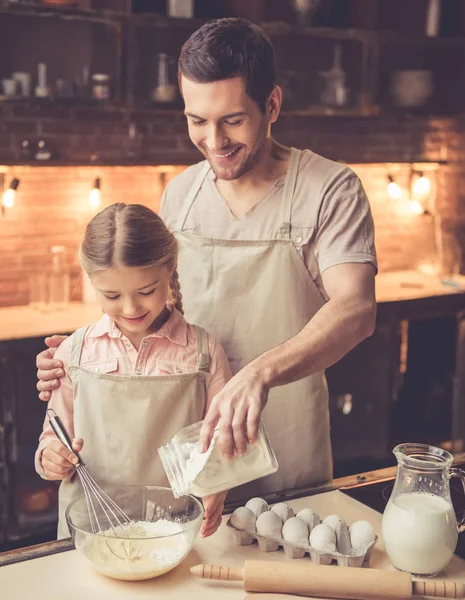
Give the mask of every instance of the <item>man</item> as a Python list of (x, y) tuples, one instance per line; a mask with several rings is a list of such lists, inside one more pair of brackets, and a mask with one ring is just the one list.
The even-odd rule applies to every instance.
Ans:
[[(216, 425), (220, 424), (220, 443), (223, 455), (244, 454), (247, 444), (255, 441), (261, 413), (281, 468), (277, 473), (233, 491), (240, 498), (314, 484), (332, 478), (329, 426), (328, 394), (323, 371), (374, 331), (376, 306), (373, 284), (376, 271), (373, 224), (368, 202), (358, 177), (348, 168), (306, 150), (302, 152), (282, 146), (271, 137), (271, 124), (278, 119), (282, 98), (281, 89), (276, 85), (273, 49), (263, 30), (242, 19), (223, 19), (205, 24), (186, 41), (179, 60), (179, 83), (184, 102), (190, 138), (207, 160), (191, 167), (170, 182), (162, 199), (161, 216), (178, 237), (180, 251), (178, 269), (187, 320), (205, 327), (222, 342), (235, 375), (213, 401), (202, 428), (201, 443), (207, 449)], [(38, 356), (41, 398), (48, 399), (47, 391), (58, 384), (49, 350)]]

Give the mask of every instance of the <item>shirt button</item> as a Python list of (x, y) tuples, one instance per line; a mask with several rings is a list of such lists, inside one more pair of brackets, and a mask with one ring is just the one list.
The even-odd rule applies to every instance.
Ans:
[(130, 342), (125, 342), (125, 346), (128, 348), (132, 347), (131, 346)]
[(97, 367), (95, 367), (95, 372), (99, 372), (101, 370)]
[(175, 372), (176, 370), (176, 373), (180, 374), (182, 373), (182, 369), (180, 367), (176, 367)]
[(143, 346), (146, 346), (144, 347), (148, 346), (148, 342), (149, 343), (146, 339), (143, 343)]
[(296, 238), (296, 243), (298, 244), (302, 243), (302, 238), (303, 237), (299, 236), (297, 237)]
[(142, 371), (140, 370), (136, 370), (136, 375), (141, 375), (142, 373)]

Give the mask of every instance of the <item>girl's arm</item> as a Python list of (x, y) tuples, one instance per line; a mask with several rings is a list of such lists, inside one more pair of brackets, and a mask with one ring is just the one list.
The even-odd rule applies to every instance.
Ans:
[[(73, 386), (68, 374), (68, 369), (71, 345), (71, 337), (65, 340), (58, 349), (55, 355), (55, 359), (63, 362), (65, 374), (61, 381), (61, 386), (52, 392), (51, 398), (48, 404), (48, 408), (52, 408), (61, 419), (71, 438), (74, 439), (73, 406)], [(35, 467), (38, 474), (45, 479), (49, 479), (45, 474), (42, 464), (42, 454), (44, 450), (50, 443), (58, 440), (50, 424), (47, 416), (45, 416), (42, 434), (40, 435), (38, 448), (35, 455)]]

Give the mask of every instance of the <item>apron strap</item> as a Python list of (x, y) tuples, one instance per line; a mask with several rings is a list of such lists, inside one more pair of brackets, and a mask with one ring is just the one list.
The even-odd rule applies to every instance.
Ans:
[(195, 179), (187, 195), (184, 203), (180, 212), (177, 224), (177, 230), (182, 231), (184, 227), (187, 217), (194, 202), (211, 167), (207, 160), (204, 165)]
[(209, 354), (208, 341), (208, 336), (206, 330), (200, 327), (195, 326), (197, 339), (198, 359), (198, 366), (199, 370), (208, 372), (210, 360)]
[(73, 336), (70, 355), (69, 366), (69, 377), (74, 384), (74, 376), (76, 371), (80, 364), (81, 355), (86, 332), (87, 330), (87, 326), (77, 329)]
[(291, 148), (287, 174), (285, 180), (281, 205), (280, 226), (278, 233), (278, 237), (281, 239), (291, 239), (291, 221), (292, 205), (296, 184), (301, 154), (301, 151), (295, 148)]

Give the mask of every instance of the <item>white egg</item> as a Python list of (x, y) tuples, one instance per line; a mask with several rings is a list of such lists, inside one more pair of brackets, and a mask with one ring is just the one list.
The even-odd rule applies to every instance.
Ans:
[(257, 517), (264, 512), (270, 510), (267, 502), (261, 498), (256, 497), (251, 499), (247, 502), (245, 506), (251, 510)]
[(317, 525), (321, 522), (320, 517), (310, 508), (304, 508), (297, 513), (297, 517), (306, 523), (310, 531)]
[(258, 534), (269, 537), (276, 538), (281, 538), (281, 532), (283, 523), (279, 516), (274, 512), (270, 510), (261, 514), (256, 521), (256, 530)]
[(333, 529), (328, 525), (323, 523), (315, 526), (315, 527), (310, 534), (309, 541), (311, 546), (315, 549), (321, 552), (332, 552), (336, 550), (336, 535)]
[(351, 544), (353, 548), (359, 548), (369, 544), (375, 540), (375, 533), (372, 526), (369, 522), (364, 520), (354, 522), (350, 527), (349, 532)]
[(237, 508), (232, 514), (231, 517), (231, 524), (237, 529), (249, 531), (254, 531), (256, 518), (255, 514), (248, 508), (246, 506)]
[(309, 533), (309, 529), (306, 523), (297, 517), (290, 517), (284, 524), (282, 530), (282, 536), (284, 540), (294, 543), (297, 543), (306, 545), (308, 542)]
[(272, 505), (271, 511), (272, 511), (279, 516), (283, 524), (286, 521), (290, 518), (294, 516), (294, 512), (292, 508), (290, 507), (285, 503), (279, 503), (273, 506)]
[(332, 514), (323, 519), (322, 523), (329, 525), (335, 532), (340, 522), (345, 523), (345, 522), (340, 516), (336, 514)]

